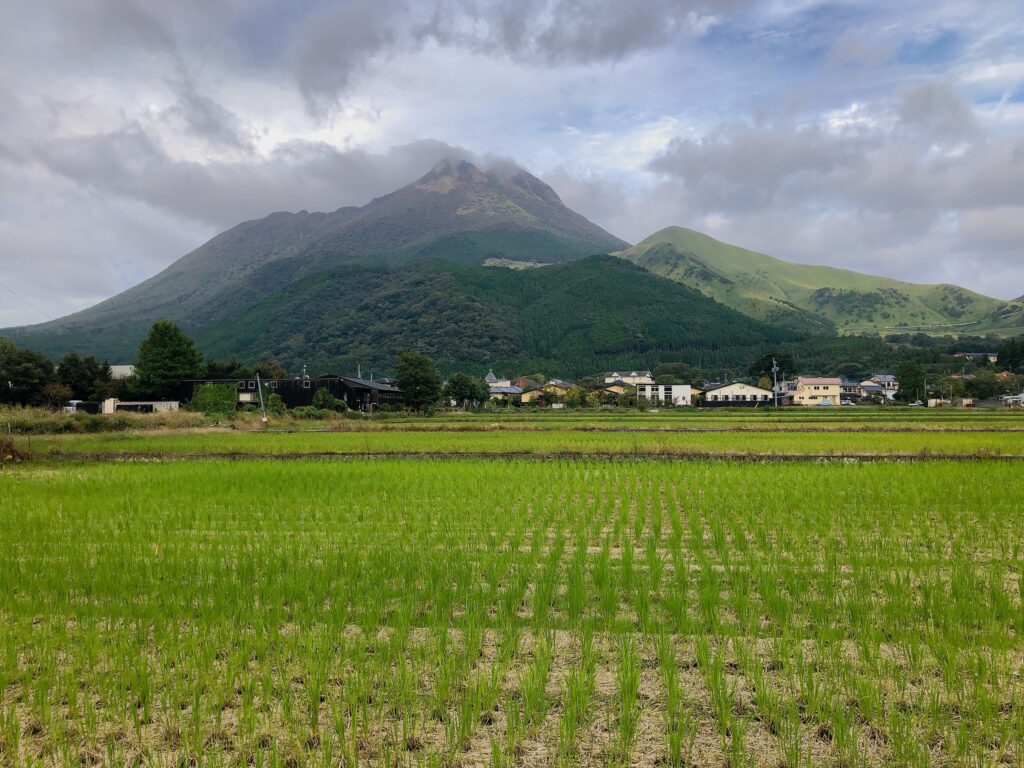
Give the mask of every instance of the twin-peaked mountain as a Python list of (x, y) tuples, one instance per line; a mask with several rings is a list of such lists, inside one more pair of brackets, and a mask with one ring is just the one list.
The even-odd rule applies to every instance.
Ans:
[(890, 324), (974, 324), (971, 330), (1013, 326), (1024, 308), (947, 286), (930, 288), (860, 275), (837, 282), (838, 270), (798, 266), (730, 246), (687, 230), (667, 229), (633, 248), (565, 206), (552, 188), (518, 167), (502, 166), (484, 171), (465, 161), (446, 158), (410, 185), (365, 204), (325, 213), (278, 213), (231, 228), (177, 261), (156, 276), (89, 309), (45, 324), (0, 331), (0, 335), (56, 358), (71, 350), (119, 362), (132, 360), (142, 337), (154, 320), (169, 319), (184, 327), (209, 355), (278, 360), (286, 365), (344, 372), (361, 365), (386, 371), (398, 349), (415, 348), (434, 356), (445, 368), (525, 370), (572, 376), (607, 367), (644, 366), (677, 361), (708, 367), (738, 366), (768, 345), (809, 335), (851, 330), (850, 317), (866, 330)]

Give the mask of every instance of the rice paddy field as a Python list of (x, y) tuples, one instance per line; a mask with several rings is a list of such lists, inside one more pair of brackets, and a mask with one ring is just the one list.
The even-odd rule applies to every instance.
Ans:
[(410, 419), (346, 423), (341, 431), (144, 430), (113, 434), (16, 437), (33, 459), (0, 469), (0, 765), (427, 766), (1024, 766), (1024, 417), (993, 413), (920, 414), (906, 410), (893, 415), (743, 414)]

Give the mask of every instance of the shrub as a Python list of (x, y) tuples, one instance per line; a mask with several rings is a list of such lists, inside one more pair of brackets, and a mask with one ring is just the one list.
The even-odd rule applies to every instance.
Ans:
[(291, 409), (290, 413), (292, 417), (298, 419), (321, 420), (326, 418), (326, 414), (325, 410), (312, 406), (301, 406)]
[(312, 400), (312, 406), (321, 410), (344, 411), (348, 409), (345, 402), (336, 398), (325, 388), (319, 388), (314, 393)]
[(191, 403), (192, 410), (202, 412), (205, 416), (230, 418), (236, 410), (237, 392), (234, 384), (204, 384), (195, 389)]
[(287, 408), (279, 394), (275, 392), (271, 392), (267, 397), (265, 406), (268, 413), (275, 416), (282, 416), (287, 412)]
[(0, 438), (0, 465), (22, 461), (29, 459), (30, 455), (27, 451), (17, 448), (11, 440), (4, 438)]

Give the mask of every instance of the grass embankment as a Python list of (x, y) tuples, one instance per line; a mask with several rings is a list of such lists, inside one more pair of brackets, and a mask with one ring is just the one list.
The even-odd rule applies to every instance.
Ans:
[(929, 410), (891, 406), (882, 408), (754, 409), (713, 409), (665, 408), (649, 411), (626, 409), (557, 411), (529, 408), (498, 409), (476, 412), (443, 412), (429, 418), (405, 413), (377, 413), (368, 418), (361, 414), (332, 414), (325, 420), (300, 419), (289, 415), (272, 417), (265, 427), (258, 413), (238, 412), (230, 419), (211, 417), (188, 411), (154, 414), (119, 413), (115, 415), (63, 414), (40, 408), (0, 407), (0, 431), (17, 435), (84, 434), (156, 430), (208, 428), (215, 425), (245, 431), (284, 430), (294, 431), (461, 430), (525, 429), (548, 430), (579, 429), (742, 429), (763, 430), (956, 429), (1024, 430), (1024, 410), (947, 409)]
[(809, 431), (699, 431), (529, 430), (454, 430), (432, 431), (415, 429), (301, 433), (217, 431), (179, 431), (49, 436), (18, 439), (16, 444), (41, 457), (97, 457), (101, 458), (230, 456), (234, 457), (287, 456), (431, 455), (614, 456), (883, 456), (906, 457), (931, 456), (1024, 456), (1024, 434), (1018, 431)]
[(1021, 764), (1023, 739), (1024, 497), (1017, 465), (999, 462), (853, 465), (609, 462), (431, 462), (356, 460), (349, 462), (183, 462), (168, 464), (19, 465), (0, 476), (0, 764), (412, 765), (862, 765), (893, 766)]

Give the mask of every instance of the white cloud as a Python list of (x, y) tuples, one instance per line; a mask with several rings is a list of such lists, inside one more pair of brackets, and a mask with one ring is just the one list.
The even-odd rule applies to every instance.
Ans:
[[(229, 225), (279, 209), (326, 209), (365, 202), (412, 179), (444, 152), (512, 158), (553, 184), (566, 202), (620, 237), (635, 241), (668, 224), (688, 225), (775, 255), (919, 279), (956, 281), (1003, 296), (1024, 294), (1019, 223), (1024, 204), (1024, 22), (1011, 3), (974, 4), (953, 0), (840, 4), (786, 0), (660, 0), (639, 4), (597, 0), (527, 0), (514, 6), (485, 0), (310, 2), (143, 3), (138, 0), (59, 0), (45, 4), (0, 4), (0, 270), (6, 283), (56, 316), (131, 286)], [(0, 326), (42, 318), (0, 291)]]

